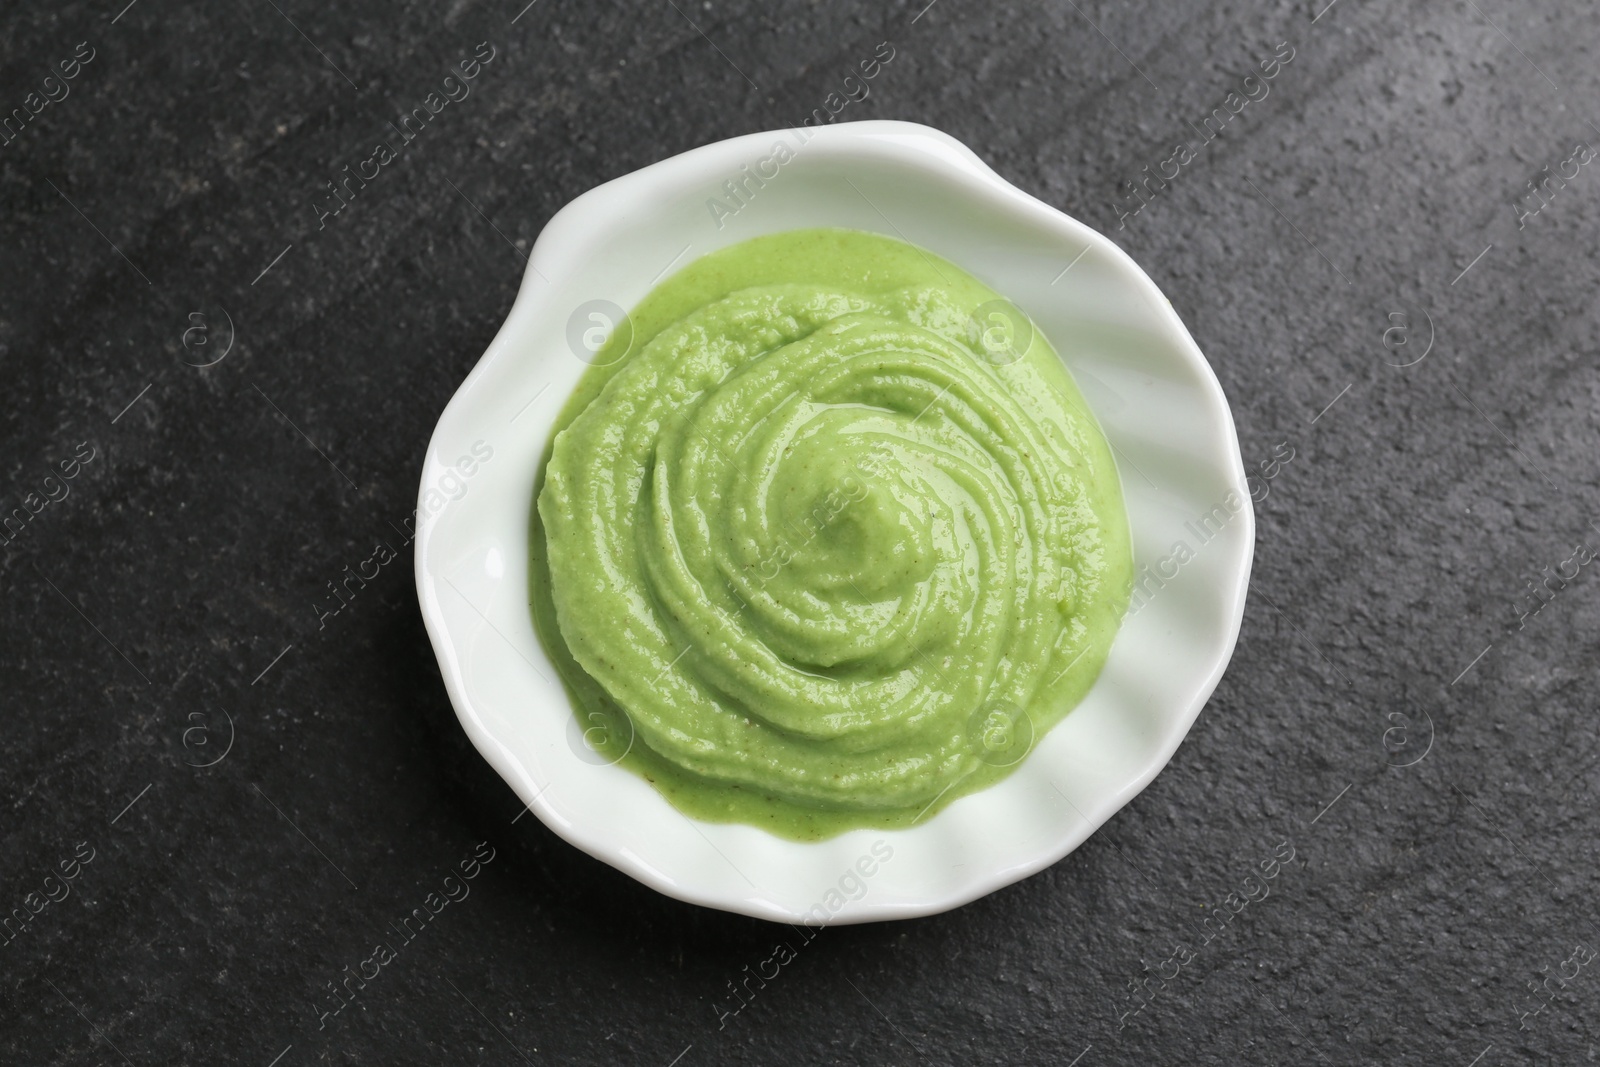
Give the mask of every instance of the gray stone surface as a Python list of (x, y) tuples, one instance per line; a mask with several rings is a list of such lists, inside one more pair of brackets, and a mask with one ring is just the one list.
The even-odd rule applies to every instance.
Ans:
[[(1600, 1017), (1595, 890), (1595, 672), (1600, 600), (1591, 566), (1523, 622), (1529, 577), (1599, 543), (1595, 241), (1600, 169), (1562, 162), (1598, 137), (1595, 11), (1554, 1), (1138, 3), (584, 3), (556, 0), (424, 4), (103, 0), (12, 6), (0, 16), (0, 114), (21, 106), (86, 41), (94, 56), (0, 151), (0, 512), (61, 492), (0, 548), (1, 909), (25, 908), (63, 861), (77, 877), (0, 951), (0, 1061), (10, 1063), (618, 1063), (1539, 1064), (1593, 1059)], [(1097, 836), (1049, 871), (946, 916), (821, 932), (737, 1015), (727, 989), (794, 932), (669, 901), (559, 842), (520, 807), (457, 728), (421, 625), (401, 534), (433, 421), (508, 311), (530, 242), (560, 205), (599, 182), (715, 138), (797, 123), (884, 39), (897, 57), (838, 119), (902, 117), (948, 129), (1023, 188), (1112, 235), (1160, 283), (1213, 362), (1233, 405), (1247, 465), (1292, 448), (1260, 508), (1255, 580), (1238, 651), (1213, 700), (1167, 770)], [(315, 207), (334, 178), (481, 41), (496, 49), (473, 89), (322, 229)], [(478, 877), (339, 1014), (319, 1021), (335, 983), (484, 840), (494, 852)], [(1118, 184), (1156, 170), (1232, 90), (1256, 95), (1136, 216)], [(328, 584), (384, 540), (401, 553), (355, 601), (319, 626)], [(1244, 77), (1283, 42), (1294, 56), (1264, 87)], [(1545, 167), (1578, 175), (1518, 211)]]

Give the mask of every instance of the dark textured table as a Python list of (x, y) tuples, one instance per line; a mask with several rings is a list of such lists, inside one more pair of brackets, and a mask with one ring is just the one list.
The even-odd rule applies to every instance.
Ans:
[[(7, 1064), (537, 1064), (890, 1063), (1499, 1065), (1587, 1062), (1600, 1036), (1594, 785), (1598, 549), (1596, 310), (1598, 15), (1585, 5), (1497, 0), (1206, 3), (620, 4), (103, 0), (14, 5), (1, 16), (0, 515), (5, 762), (0, 767), (0, 1060)], [(1157, 781), (1077, 852), (1041, 875), (938, 918), (797, 933), (667, 900), (568, 846), (530, 818), (457, 727), (418, 614), (407, 537), (423, 449), (438, 413), (503, 321), (539, 228), (568, 200), (606, 179), (723, 136), (793, 125), (821, 109), (823, 119), (907, 118), (947, 129), (1018, 185), (1113, 236), (1167, 292), (1222, 378), (1261, 500), (1254, 584), (1237, 655), (1187, 742)], [(335, 614), (329, 589), (382, 543), (399, 555)], [(431, 121), (387, 161), (367, 165), (402, 115), (447, 91)], [(474, 873), (418, 934), (396, 926), (465, 864)], [(894, 55), (868, 83), (845, 79), (885, 41)], [(374, 979), (351, 983), (380, 940), (399, 946)], [(783, 941), (796, 951), (775, 977), (747, 984)], [(459, 63), (483, 58), (469, 83), (443, 81)]]

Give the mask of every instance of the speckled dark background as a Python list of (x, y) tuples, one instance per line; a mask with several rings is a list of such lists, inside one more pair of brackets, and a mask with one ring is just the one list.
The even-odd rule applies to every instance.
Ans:
[[(1564, 163), (1599, 138), (1594, 8), (1545, 0), (1138, 3), (602, 3), (311, 4), (300, 0), (11, 4), (0, 18), (0, 114), (11, 112), (85, 41), (95, 58), (0, 149), (0, 514), (52, 500), (1, 539), (0, 911), (33, 917), (0, 951), (0, 1060), (7, 1064), (974, 1064), (1541, 1064), (1589, 1062), (1600, 1026), (1595, 697), (1600, 591), (1587, 565), (1533, 616), (1528, 583), (1599, 541), (1595, 255), (1600, 167)], [(938, 918), (823, 931), (737, 1015), (728, 988), (794, 932), (669, 901), (565, 845), (530, 818), (457, 728), (419, 618), (408, 552), (319, 630), (326, 589), (412, 513), (423, 448), (437, 415), (508, 312), (529, 246), (552, 212), (593, 185), (695, 145), (801, 120), (885, 39), (896, 57), (837, 118), (904, 117), (949, 130), (1021, 187), (1110, 234), (1156, 278), (1209, 355), (1233, 406), (1248, 467), (1293, 450), (1265, 487), (1252, 594), (1235, 660), (1187, 742), (1156, 782), (1077, 852), (1041, 875)], [(329, 181), (482, 41), (496, 49), (472, 91), (322, 230), (313, 207)], [(494, 860), (350, 1007), (318, 1028), (327, 988), (484, 840)], [(1283, 41), (1294, 58), (1144, 210), (1119, 184), (1152, 170)], [(77, 872), (67, 899), (37, 906), (61, 862)], [(1532, 199), (1545, 168), (1577, 175)], [(1208, 943), (1200, 922), (1220, 910), (1233, 917)], [(1292, 849), (1270, 881), (1249, 876)]]

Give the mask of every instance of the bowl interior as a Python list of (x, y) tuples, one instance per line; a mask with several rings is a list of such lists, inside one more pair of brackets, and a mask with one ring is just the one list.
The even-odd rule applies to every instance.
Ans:
[[(1230, 413), (1214, 375), (1155, 285), (1110, 241), (1005, 183), (966, 148), (938, 131), (905, 123), (869, 122), (752, 135), (698, 149), (617, 180), (582, 196), (553, 218), (539, 239), (508, 321), (442, 416), (425, 460), (416, 544), (419, 596), (452, 700), (472, 740), (538, 816), (567, 840), (668, 894), (699, 903), (775, 920), (838, 923), (926, 914), (955, 906), (1039, 870), (1068, 853), (1150, 781), (1170, 757), (1220, 677), (1237, 637), (1254, 540), (1253, 517)], [(1118, 462), (1132, 531), (1138, 589), (1102, 675), (1084, 701), (1001, 783), (955, 802), (921, 826), (901, 831), (858, 830), (810, 845), (781, 840), (747, 825), (693, 822), (628, 770), (598, 763), (581, 742), (567, 697), (533, 630), (527, 604), (526, 534), (534, 480), (552, 422), (587, 366), (578, 336), (597, 308), (628, 309), (671, 272), (706, 252), (762, 234), (813, 226), (849, 227), (906, 239), (955, 262), (1024, 309), (1060, 353), (1101, 422)]]

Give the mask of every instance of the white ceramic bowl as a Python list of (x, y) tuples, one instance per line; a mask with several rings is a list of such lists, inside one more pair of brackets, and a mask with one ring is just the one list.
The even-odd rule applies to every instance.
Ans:
[[(1108, 239), (1012, 186), (952, 137), (918, 124), (872, 121), (744, 136), (687, 152), (588, 191), (553, 217), (536, 242), (516, 301), (501, 331), (444, 411), (428, 448), (419, 499), (416, 576), (422, 610), (452, 702), (472, 742), (542, 821), (567, 841), (669, 896), (770, 920), (827, 924), (910, 917), (945, 911), (1033, 874), (1067, 855), (1150, 782), (1168, 761), (1213, 690), (1236, 644), (1253, 552), (1254, 519), (1229, 408), (1205, 359), (1155, 284)], [(760, 234), (816, 226), (846, 227), (900, 237), (948, 258), (1021, 306), (1061, 354), (1097, 415), (1119, 461), (1141, 587), (1094, 689), (1006, 780), (954, 802), (924, 824), (901, 831), (856, 830), (819, 843), (795, 844), (750, 826), (691, 821), (629, 770), (602, 763), (583, 744), (570, 704), (532, 626), (528, 603), (527, 536), (535, 473), (554, 419), (586, 367), (583, 329), (637, 303), (660, 279), (697, 256)]]

